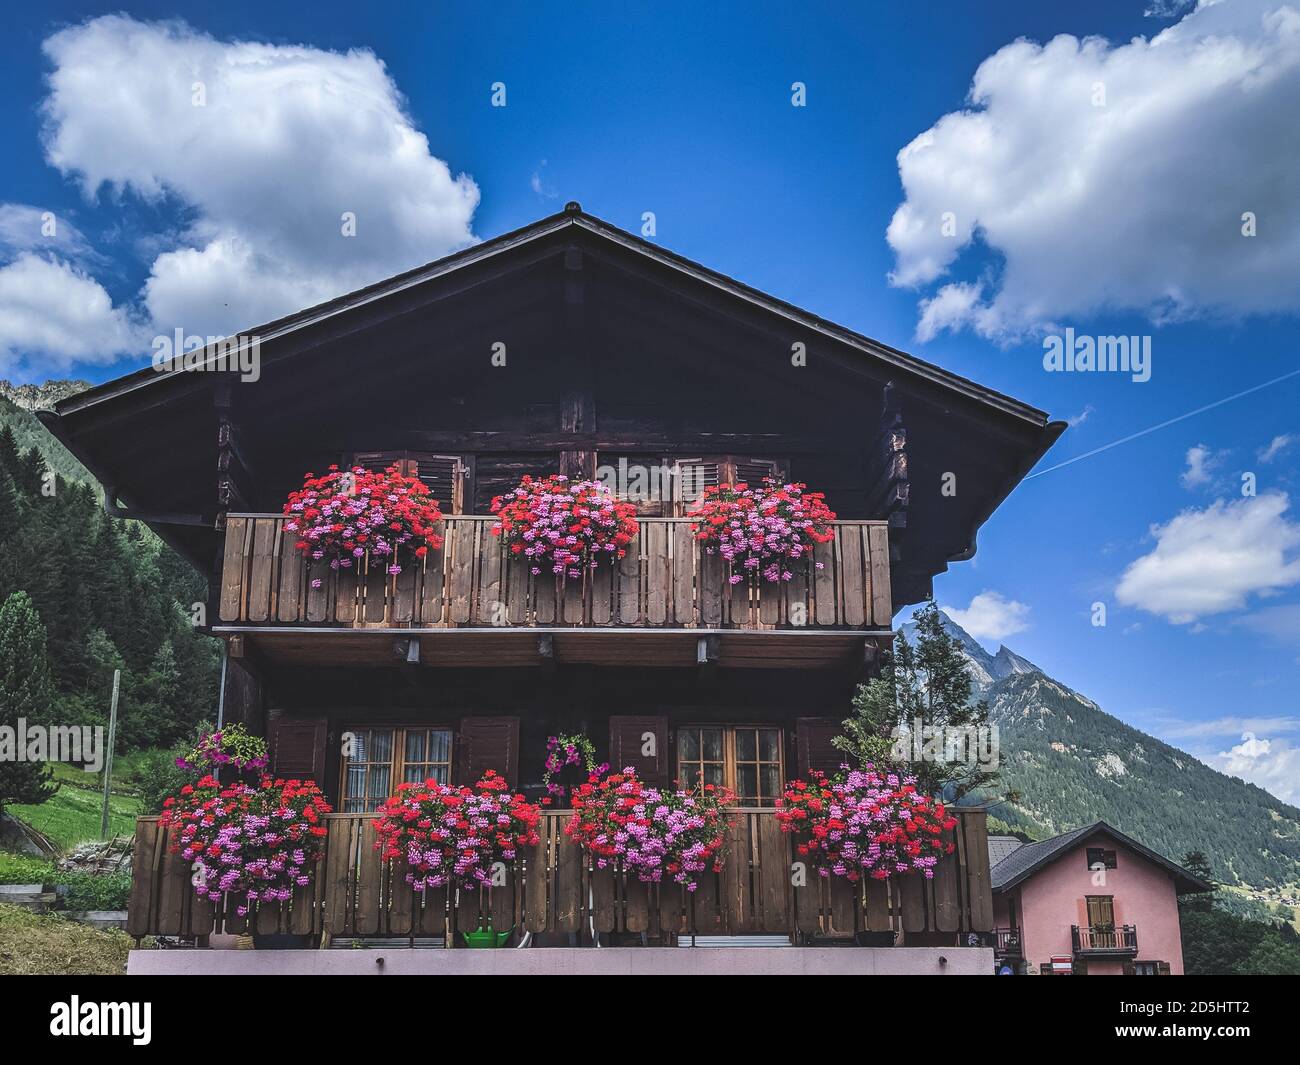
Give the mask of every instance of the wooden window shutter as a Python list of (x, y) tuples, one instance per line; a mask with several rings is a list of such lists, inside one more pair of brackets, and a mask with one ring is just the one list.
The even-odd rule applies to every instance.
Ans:
[(773, 477), (782, 481), (786, 475), (785, 465), (776, 459), (733, 455), (677, 459), (674, 465), (675, 514), (684, 515), (699, 499), (705, 487), (744, 483), (752, 487), (760, 485), (765, 477)]
[[(614, 773), (631, 766), (644, 782), (658, 786), (666, 786), (669, 782), (671, 755), (669, 748), (668, 719), (664, 716), (610, 716), (610, 767)], [(653, 739), (653, 754), (643, 754)]]
[(807, 780), (812, 771), (819, 771), (829, 776), (838, 772), (841, 762), (846, 760), (847, 756), (833, 745), (831, 740), (841, 733), (841, 722), (833, 718), (800, 717), (796, 719), (796, 743), (799, 777)]
[(518, 789), (519, 717), (468, 717), (461, 720), (456, 763), (453, 767), (456, 782), (473, 786), (490, 769), (503, 776), (512, 788)]
[(772, 477), (781, 481), (784, 477), (782, 466), (776, 460), (733, 456), (728, 464), (731, 483), (744, 483), (752, 487), (760, 485), (765, 477)]
[(1171, 975), (1171, 966), (1169, 962), (1165, 961), (1158, 961), (1155, 963), (1156, 967), (1156, 975)]
[(1136, 971), (1135, 966), (1133, 961), (1129, 959), (1125, 959), (1122, 963), (1122, 975), (1130, 976), (1135, 975)]
[(272, 775), (279, 778), (313, 780), (319, 785), (324, 785), (327, 724), (325, 718), (302, 718), (280, 717), (272, 721), (270, 738)]
[(466, 486), (472, 462), (461, 456), (405, 451), (373, 451), (354, 453), (348, 465), (359, 466), (369, 471), (383, 471), (397, 463), (403, 476), (416, 477), (424, 483), (444, 514), (460, 514), (465, 512)]

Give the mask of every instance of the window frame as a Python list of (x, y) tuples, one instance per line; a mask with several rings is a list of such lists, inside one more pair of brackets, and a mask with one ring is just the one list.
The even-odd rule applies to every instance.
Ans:
[(1117, 869), (1117, 850), (1103, 847), (1087, 847), (1085, 854), (1086, 868), (1094, 871), (1097, 864), (1101, 864), (1104, 869), (1110, 870)]
[[(392, 734), (389, 763), (390, 769), (389, 795), (395, 794), (396, 788), (405, 778), (405, 769), (408, 764), (430, 767), (446, 765), (447, 784), (453, 783), (456, 758), (456, 730), (446, 723), (412, 723), (369, 722), (346, 725), (340, 730), (344, 733), (354, 733), (363, 731), (390, 730)], [(430, 732), (445, 732), (447, 736), (447, 762), (425, 760), (408, 763), (406, 759), (406, 733), (415, 731)], [(339, 767), (338, 806), (340, 812), (354, 814), (374, 813), (374, 809), (348, 810), (348, 768), (352, 764), (382, 765), (382, 762), (352, 763), (349, 757), (341, 754)], [(390, 796), (376, 798), (367, 796), (365, 801), (375, 800), (376, 805)]]
[[(683, 763), (681, 756), (681, 735), (684, 730), (716, 729), (721, 730), (723, 785), (736, 794), (739, 805), (749, 808), (771, 809), (783, 793), (787, 780), (785, 727), (768, 722), (730, 722), (700, 721), (679, 724), (675, 727), (672, 742), (674, 778), (686, 789), (694, 788), (698, 782), (685, 777), (682, 766), (701, 766), (705, 764), (719, 764), (717, 760), (701, 758)], [(741, 764), (755, 766), (757, 785), (761, 791), (761, 766), (776, 764), (778, 774), (777, 791), (771, 796), (758, 795), (757, 802), (746, 802), (739, 792), (739, 768)], [(775, 760), (761, 758), (761, 745), (756, 735), (755, 759), (738, 759), (737, 754), (737, 733), (746, 730), (769, 730), (777, 735), (777, 756)]]

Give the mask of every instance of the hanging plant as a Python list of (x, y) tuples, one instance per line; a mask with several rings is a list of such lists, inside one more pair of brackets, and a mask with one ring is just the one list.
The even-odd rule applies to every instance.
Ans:
[(814, 771), (811, 782), (793, 781), (787, 787), (775, 813), (782, 830), (794, 834), (797, 854), (810, 860), (823, 878), (835, 875), (855, 882), (865, 876), (880, 880), (917, 871), (930, 880), (939, 856), (954, 852), (955, 845), (942, 836), (958, 824), (942, 804), (916, 791), (915, 778), (865, 767), (830, 779)]
[(490, 770), (474, 787), (445, 785), (431, 779), (421, 783), (404, 782), (380, 808), (375, 822), (376, 846), (385, 860), (405, 859), (409, 867), (405, 879), (417, 892), (452, 884), (473, 888), (490, 883), (494, 863), (514, 861), (520, 849), (538, 844), (540, 809), (520, 795), (510, 793), (506, 780)]
[(192, 864), (196, 874), (190, 879), (199, 897), (216, 902), (225, 894), (236, 900), (238, 915), (246, 915), (251, 905), (258, 901), (277, 902), (289, 900), (295, 887), (308, 886), (321, 856), (327, 831), (322, 819), (331, 809), (318, 786), (312, 781), (276, 780), (264, 775), (257, 787), (241, 781), (224, 787), (211, 774), (166, 800), (160, 822), (176, 836), (170, 849)]
[(543, 781), (549, 800), (553, 798), (563, 801), (567, 789), (556, 777), (563, 775), (569, 768), (575, 768), (589, 777), (602, 775), (609, 770), (608, 763), (597, 764), (594, 744), (584, 733), (568, 735), (548, 736)]
[[(401, 572), (400, 553), (405, 552), (418, 559), (442, 546), (443, 540), (434, 530), (443, 517), (427, 486), (417, 478), (404, 476), (395, 464), (384, 471), (368, 471), (358, 466), (346, 471), (333, 466), (320, 478), (308, 472), (302, 489), (291, 493), (282, 510), (287, 517), (285, 531), (299, 534), (295, 547), (308, 561), (326, 561), (334, 570), (350, 568), (367, 554), (385, 562), (386, 572), (393, 576)], [(321, 579), (315, 578), (311, 586), (320, 587)]]
[(719, 554), (731, 565), (730, 584), (738, 584), (745, 578), (770, 582), (790, 581), (793, 577), (792, 566), (810, 556), (816, 544), (833, 541), (835, 513), (826, 506), (823, 493), (809, 493), (803, 483), (782, 484), (769, 476), (756, 488), (743, 483), (705, 487), (702, 501), (687, 514), (696, 520), (692, 530), (708, 554)]
[(725, 808), (735, 801), (732, 792), (708, 784), (694, 791), (667, 791), (649, 785), (638, 779), (633, 769), (629, 769), (577, 787), (572, 798), (574, 813), (564, 827), (567, 836), (591, 855), (597, 868), (606, 868), (616, 862), (643, 883), (675, 882), (694, 893), (705, 872), (722, 872), (727, 821)]
[(240, 774), (258, 772), (269, 764), (269, 755), (266, 742), (263, 738), (250, 735), (242, 724), (234, 724), (203, 734), (188, 754), (175, 758), (177, 767), (204, 776), (209, 774), (217, 775), (223, 767), (230, 767)]
[(618, 499), (606, 485), (596, 481), (572, 481), (560, 474), (537, 480), (526, 474), (514, 491), (492, 499), (490, 512), (498, 518), (491, 530), (507, 544), (512, 554), (528, 561), (534, 576), (548, 568), (556, 574), (578, 579), (584, 570), (597, 566), (603, 557), (615, 562), (626, 555), (627, 546), (638, 532), (634, 504)]

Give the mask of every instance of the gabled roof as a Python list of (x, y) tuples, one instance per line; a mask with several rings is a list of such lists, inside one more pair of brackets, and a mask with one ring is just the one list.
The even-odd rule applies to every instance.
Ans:
[[(643, 239), (583, 211), (580, 205), (572, 201), (559, 213), (364, 288), (279, 319), (240, 331), (237, 336), (256, 336), (264, 345), (326, 320), (568, 230), (580, 230), (668, 268), (678, 274), (788, 320), (808, 330), (844, 344), (909, 375), (913, 375), (1038, 428), (1048, 426), (1048, 414), (1036, 408), (804, 310)], [(159, 373), (151, 366), (59, 401), (55, 409), (62, 417), (147, 387), (160, 387), (188, 374)]]
[(988, 840), (988, 849), (990, 868), (996, 867), (999, 863), (1014, 851), (1025, 845), (1023, 841), (1017, 837), (1004, 835), (989, 835)]
[(1015, 887), (1041, 868), (1062, 857), (1093, 836), (1102, 835), (1144, 857), (1174, 876), (1177, 894), (1182, 894), (1212, 891), (1214, 887), (1181, 866), (1150, 849), (1104, 822), (1097, 822), (1045, 840), (1017, 847), (993, 866), (990, 873), (993, 892), (1000, 892)]

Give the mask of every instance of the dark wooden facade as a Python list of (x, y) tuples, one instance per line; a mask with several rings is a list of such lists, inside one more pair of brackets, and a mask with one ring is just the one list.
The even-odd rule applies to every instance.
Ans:
[[(830, 741), (855, 689), (888, 646), (895, 611), (928, 595), (933, 576), (973, 552), (976, 530), (1062, 431), (1041, 412), (760, 293), (570, 208), (558, 216), (250, 333), (261, 339), (257, 381), (217, 372), (138, 373), (66, 400), (43, 420), (105, 484), (110, 510), (144, 519), (209, 577), (208, 628), (229, 646), (224, 715), (271, 737), (278, 772), (316, 777), (336, 803), (349, 797), (344, 741), (360, 732), (391, 755), (390, 783), (412, 764), (465, 780), (490, 767), (537, 794), (548, 734), (585, 731), (605, 757), (664, 784), (709, 760), (696, 747), (721, 749), (716, 772), (769, 783), (839, 763)], [(821, 489), (839, 516), (835, 540), (783, 587), (730, 586), (719, 560), (700, 553), (675, 488), (638, 502), (642, 530), (625, 560), (572, 583), (531, 575), (489, 535), (488, 503), (526, 473), (583, 476), (629, 468), (700, 471), (710, 481), (778, 475)], [(366, 568), (341, 576), (314, 572), (294, 556), (278, 512), (287, 493), (332, 462), (382, 466), (395, 462), (428, 484), (446, 512), (446, 547), (394, 578)]]

